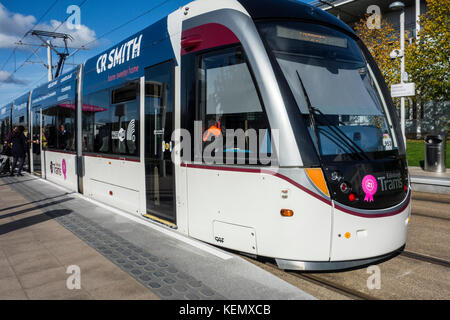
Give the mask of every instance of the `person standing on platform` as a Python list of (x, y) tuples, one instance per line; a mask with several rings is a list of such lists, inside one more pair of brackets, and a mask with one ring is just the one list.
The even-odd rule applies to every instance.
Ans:
[(19, 162), (18, 171), (18, 176), (23, 176), (21, 172), (23, 167), (25, 157), (27, 148), (26, 138), (24, 134), (24, 126), (15, 126), (13, 131), (8, 141), (9, 144), (12, 144), (12, 150), (13, 162), (10, 173), (10, 176), (14, 176), (14, 171), (17, 165), (17, 162)]

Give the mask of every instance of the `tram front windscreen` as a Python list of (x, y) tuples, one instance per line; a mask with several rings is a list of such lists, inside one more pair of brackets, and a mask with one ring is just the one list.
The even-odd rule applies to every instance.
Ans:
[(288, 21), (284, 22), (265, 22), (259, 24), (259, 29), (274, 54), (294, 96), (300, 111), (310, 125), (309, 131), (321, 158), (332, 162), (356, 159), (362, 155), (369, 157), (375, 153), (384, 152), (391, 153), (398, 149), (397, 139), (383, 101), (380, 88), (369, 65), (355, 40), (342, 32), (324, 26), (299, 22)]

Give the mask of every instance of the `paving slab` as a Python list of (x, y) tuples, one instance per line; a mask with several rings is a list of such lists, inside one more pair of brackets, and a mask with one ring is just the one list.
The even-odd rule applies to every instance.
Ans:
[[(3, 250), (22, 283), (20, 287), (30, 299), (153, 299), (217, 300), (230, 299), (236, 300), (315, 299), (311, 295), (234, 254), (180, 235), (172, 230), (150, 222), (144, 218), (131, 215), (92, 201), (31, 175), (21, 178), (0, 178), (0, 194), (4, 191), (21, 195), (22, 201), (16, 196), (5, 205), (0, 198), (0, 221), (3, 216), (15, 219), (5, 226), (0, 225), (0, 246), (3, 242), (8, 250)], [(68, 292), (65, 282), (68, 275), (61, 275), (69, 263), (79, 266), (81, 271), (82, 289)], [(33, 250), (28, 250), (16, 233), (35, 243)], [(14, 243), (18, 245), (19, 251), (10, 250)], [(24, 257), (32, 257), (33, 263)]]
[[(23, 300), (27, 299), (40, 300), (52, 300), (69, 299), (73, 300), (100, 299), (160, 299), (156, 295), (77, 237), (53, 219), (57, 216), (63, 216), (72, 212), (69, 208), (51, 209), (52, 206), (71, 199), (66, 199), (58, 202), (52, 201), (45, 203), (31, 201), (15, 190), (11, 189), (10, 185), (20, 185), (19, 181), (13, 184), (0, 178), (0, 300)], [(67, 274), (67, 267), (71, 265), (83, 265), (89, 262), (93, 266), (86, 275), (82, 274), (82, 288), (78, 290), (69, 290), (67, 286), (67, 279), (71, 274)], [(95, 282), (95, 286), (90, 285)]]

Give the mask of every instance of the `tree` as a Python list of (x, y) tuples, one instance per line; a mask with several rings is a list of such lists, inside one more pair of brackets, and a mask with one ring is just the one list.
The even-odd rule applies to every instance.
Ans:
[(393, 84), (400, 83), (400, 59), (396, 59), (394, 60), (390, 59), (390, 53), (399, 47), (399, 35), (397, 30), (385, 20), (381, 18), (380, 28), (369, 28), (367, 22), (369, 17), (361, 19), (357, 24), (356, 22), (354, 29), (355, 31), (366, 46), (375, 60), (382, 73), (389, 88)]
[(426, 0), (428, 11), (420, 17), (420, 22), (421, 29), (416, 40), (406, 47), (405, 51), (406, 55), (406, 69), (410, 76), (409, 81), (416, 82), (416, 93), (415, 102), (425, 108), (424, 118), (428, 124), (428, 131), (437, 131), (448, 130), (450, 119), (450, 98), (449, 94), (450, 84), (449, 80), (450, 68), (450, 0)]
[[(409, 76), (408, 82), (414, 82), (416, 86), (416, 96), (412, 99), (414, 104), (409, 106), (415, 110), (421, 105), (422, 111), (417, 110), (417, 113), (423, 113), (428, 127), (424, 131), (440, 131), (450, 122), (449, 81), (450, 65), (450, 0), (426, 0), (428, 11), (420, 17), (421, 30), (417, 39), (412, 39), (405, 33), (405, 68)], [(391, 60), (389, 55), (392, 50), (400, 48), (399, 39), (399, 32), (383, 19), (381, 21), (381, 29), (371, 29), (367, 27), (367, 17), (355, 25), (355, 31), (366, 45), (376, 61), (389, 88), (392, 84), (400, 83), (400, 59)], [(421, 128), (419, 124), (417, 130), (419, 136)]]
[(450, 60), (450, 0), (426, 0), (428, 12), (420, 17), (420, 23), (421, 29), (416, 40), (410, 45), (405, 48), (406, 58), (406, 69), (410, 76), (410, 81), (416, 82), (416, 89), (418, 90), (420, 100), (424, 102), (432, 100), (435, 101), (443, 101), (449, 99), (449, 93), (450, 85), (449, 78), (450, 68), (449, 64)]

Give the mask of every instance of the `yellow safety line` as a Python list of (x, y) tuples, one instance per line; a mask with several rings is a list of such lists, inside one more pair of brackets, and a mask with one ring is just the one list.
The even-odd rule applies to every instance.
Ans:
[(172, 228), (176, 228), (176, 224), (172, 223), (168, 221), (157, 217), (149, 214), (144, 214), (143, 216), (150, 219), (163, 224), (168, 226)]

